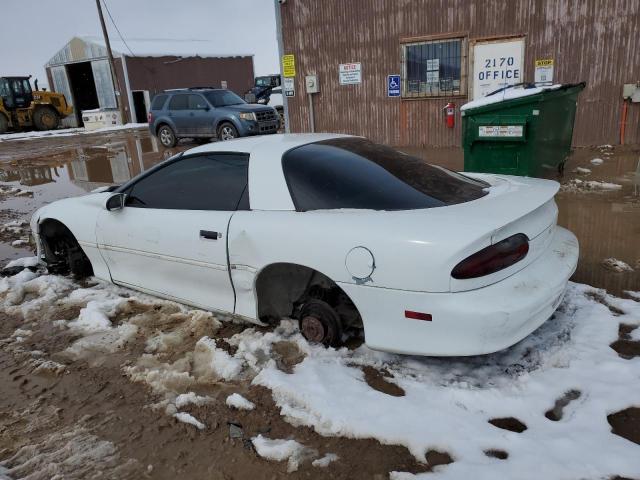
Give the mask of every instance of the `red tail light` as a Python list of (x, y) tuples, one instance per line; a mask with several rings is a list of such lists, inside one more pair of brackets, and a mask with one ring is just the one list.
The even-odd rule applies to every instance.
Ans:
[(153, 119), (153, 114), (150, 112), (149, 112), (147, 117), (148, 119), (148, 123), (152, 123)]
[(506, 268), (516, 263), (521, 260), (527, 255), (529, 248), (529, 241), (526, 235), (519, 233), (483, 249), (467, 258), (458, 264), (453, 270), (451, 276), (456, 279), (466, 279), (475, 278), (491, 274)]

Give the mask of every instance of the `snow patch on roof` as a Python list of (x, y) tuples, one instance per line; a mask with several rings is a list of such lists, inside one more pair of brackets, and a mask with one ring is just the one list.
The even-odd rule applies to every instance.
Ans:
[[(112, 50), (115, 56), (162, 57), (160, 56), (227, 58), (232, 57), (253, 57), (252, 53), (242, 53), (225, 51), (224, 45), (209, 40), (199, 39), (144, 38), (132, 38), (126, 39), (126, 44), (121, 40), (117, 38), (111, 38), (110, 41)], [(99, 36), (80, 36), (79, 38), (88, 43), (92, 43), (106, 49), (105, 43), (103, 38)]]

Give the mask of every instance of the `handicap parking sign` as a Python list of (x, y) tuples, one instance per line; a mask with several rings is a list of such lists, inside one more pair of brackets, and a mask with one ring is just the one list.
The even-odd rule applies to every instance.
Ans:
[(388, 75), (387, 80), (387, 89), (388, 97), (400, 97), (400, 75)]

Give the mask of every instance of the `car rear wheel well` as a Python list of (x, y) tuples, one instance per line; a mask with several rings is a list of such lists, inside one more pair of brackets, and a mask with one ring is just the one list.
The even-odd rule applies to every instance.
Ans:
[(321, 301), (332, 307), (338, 315), (343, 329), (356, 328), (362, 328), (362, 320), (357, 308), (343, 289), (327, 276), (313, 268), (291, 263), (277, 263), (266, 266), (259, 274), (256, 280), (257, 311), (259, 319), (270, 323), (285, 317), (299, 318), (304, 305), (312, 301)]
[(39, 224), (39, 234), (44, 254), (48, 269), (51, 273), (64, 274), (71, 273), (80, 278), (87, 277), (93, 275), (93, 269), (90, 261), (82, 249), (78, 241), (68, 227), (61, 222), (55, 219), (46, 219)]

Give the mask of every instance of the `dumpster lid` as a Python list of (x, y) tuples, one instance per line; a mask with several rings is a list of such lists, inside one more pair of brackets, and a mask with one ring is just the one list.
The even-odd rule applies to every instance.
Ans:
[(528, 87), (522, 84), (509, 86), (491, 93), (486, 96), (467, 103), (461, 106), (460, 110), (462, 111), (514, 99), (538, 94), (544, 91), (555, 90), (568, 86), (574, 86), (572, 85), (554, 84), (554, 85), (535, 87)]

